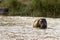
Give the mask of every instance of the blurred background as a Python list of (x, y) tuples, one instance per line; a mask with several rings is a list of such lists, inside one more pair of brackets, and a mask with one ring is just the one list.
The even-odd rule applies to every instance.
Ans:
[(0, 0), (0, 15), (9, 16), (26, 16), (39, 17), (57, 17), (55, 18), (59, 17), (60, 19), (60, 0)]

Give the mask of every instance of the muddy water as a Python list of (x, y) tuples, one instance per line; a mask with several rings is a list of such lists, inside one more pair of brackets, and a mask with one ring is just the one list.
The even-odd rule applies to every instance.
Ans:
[(14, 16), (15, 17), (9, 16), (11, 17), (7, 16), (8, 17), (4, 16), (0, 16), (0, 40), (60, 40), (60, 18), (46, 18), (48, 24), (48, 28), (44, 30), (42, 29), (33, 28), (32, 26), (35, 19), (40, 18), (38, 17), (26, 17)]

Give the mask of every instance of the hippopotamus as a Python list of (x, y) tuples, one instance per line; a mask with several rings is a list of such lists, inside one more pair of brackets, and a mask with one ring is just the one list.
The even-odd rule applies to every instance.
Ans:
[(47, 23), (46, 19), (36, 19), (33, 24), (33, 28), (37, 28), (46, 29), (47, 27)]

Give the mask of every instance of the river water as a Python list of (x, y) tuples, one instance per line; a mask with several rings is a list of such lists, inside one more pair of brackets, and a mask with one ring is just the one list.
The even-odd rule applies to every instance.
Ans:
[[(13, 16), (0, 16), (0, 40), (60, 40), (60, 18), (52, 18), (38, 17), (27, 17)], [(43, 29), (33, 28), (33, 23), (35, 19), (39, 19), (37, 18), (45, 18), (47, 21), (47, 25), (48, 25), (47, 29)]]

